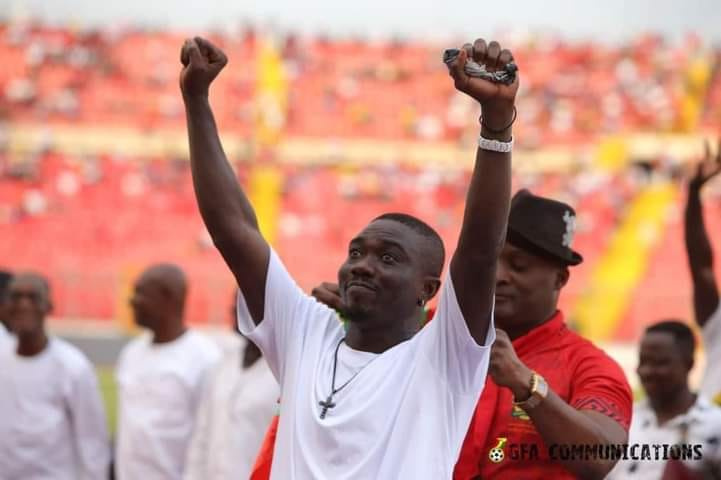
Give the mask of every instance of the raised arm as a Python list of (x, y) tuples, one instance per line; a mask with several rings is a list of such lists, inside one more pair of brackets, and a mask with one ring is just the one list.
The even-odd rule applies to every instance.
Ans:
[[(505, 239), (510, 199), (511, 173), (511, 154), (478, 148), (473, 172), (467, 196), (463, 221), (458, 244), (450, 264), (451, 276), (459, 304), (471, 334), (479, 345), (484, 345), (494, 300), (496, 263)], [(501, 70), (513, 60), (510, 50), (503, 50), (497, 42), (486, 43), (482, 38), (472, 45), (466, 44), (456, 59), (448, 68), (456, 89), (469, 95), (481, 104), (482, 120), (481, 136), (486, 139), (508, 142), (513, 138), (511, 126), (515, 115), (514, 104), (518, 86), (518, 78), (510, 85), (495, 83), (467, 75), (464, 68), (468, 56), (480, 64), (485, 64), (489, 71)]]
[(193, 182), (198, 206), (204, 222), (216, 246), (234, 275), (247, 303), (248, 309), (255, 323), (259, 323), (263, 317), (266, 276), (270, 252), (269, 246), (260, 233), (254, 211), (238, 182), (234, 172), (227, 160), (222, 147), (208, 97), (210, 85), (227, 63), (227, 57), (222, 51), (203, 38), (198, 37), (186, 41), (181, 50), (181, 61), (183, 65), (180, 76), (180, 85), (185, 105)]
[(721, 172), (721, 140), (715, 157), (711, 154), (709, 144), (705, 144), (705, 158), (699, 163), (695, 175), (688, 181), (688, 195), (685, 213), (685, 237), (686, 251), (692, 278), (693, 288), (693, 302), (696, 321), (700, 326), (704, 325), (717, 308), (719, 303), (719, 293), (713, 269), (713, 254), (707, 231), (704, 222), (700, 193), (703, 186), (706, 182)]

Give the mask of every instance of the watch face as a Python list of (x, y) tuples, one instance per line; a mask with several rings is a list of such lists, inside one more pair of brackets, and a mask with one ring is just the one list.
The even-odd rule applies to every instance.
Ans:
[(538, 374), (537, 385), (537, 390), (533, 393), (537, 393), (541, 398), (545, 398), (547, 396), (548, 390), (548, 385), (544, 378), (539, 375)]

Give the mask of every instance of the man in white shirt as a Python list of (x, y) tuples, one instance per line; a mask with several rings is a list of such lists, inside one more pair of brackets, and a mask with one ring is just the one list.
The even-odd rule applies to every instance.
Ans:
[[(465, 66), (470, 58), (492, 72), (513, 70), (511, 52), (481, 39), (464, 46), (448, 66), (456, 88), (480, 102), (482, 111), (481, 135), (458, 244), (442, 287), (440, 279), (444, 261), (443, 243), (437, 233), (422, 221), (405, 214), (384, 214), (374, 220), (350, 242), (348, 257), (339, 270), (338, 281), (345, 309), (346, 332), (334, 312), (300, 290), (259, 231), (255, 214), (224, 155), (208, 100), (209, 86), (228, 61), (224, 53), (198, 36), (183, 45), (180, 82), (186, 109), (193, 179), (198, 203), (205, 225), (239, 284), (238, 317), (239, 329), (260, 347), (281, 387), (281, 416), (272, 471), (274, 479), (449, 479), (488, 371), (490, 347), (495, 338), (492, 317), (496, 264), (504, 240), (510, 200), (510, 154), (518, 81), (496, 83), (466, 74)], [(435, 319), (416, 335), (424, 304), (442, 289)]]
[(204, 391), (188, 456), (185, 480), (218, 480), (247, 479), (264, 437), (265, 428), (277, 411), (277, 404), (280, 393), (278, 383), (269, 368), (259, 348), (253, 343), (246, 340), (244, 348), (233, 349), (212, 372)]
[(94, 369), (86, 357), (76, 348), (63, 340), (47, 336), (44, 325), (46, 316), (52, 309), (48, 282), (38, 274), (24, 273), (15, 276), (9, 286), (7, 312), (9, 322), (17, 340), (0, 346), (0, 479), (98, 480), (107, 478), (110, 459), (110, 449), (105, 415)]
[(641, 341), (637, 371), (647, 398), (635, 405), (629, 435), (629, 458), (618, 462), (608, 479), (631, 479), (658, 480), (664, 478), (721, 478), (721, 410), (701, 394), (697, 395), (691, 392), (688, 385), (688, 375), (693, 365), (695, 342), (693, 334), (688, 325), (675, 321), (664, 321), (648, 327)]
[(721, 172), (721, 141), (715, 155), (711, 154), (710, 147), (707, 142), (705, 158), (699, 163), (695, 175), (691, 177), (688, 183), (688, 194), (685, 212), (685, 241), (693, 287), (693, 302), (696, 321), (701, 328), (705, 350), (707, 367), (703, 377), (700, 392), (721, 406), (721, 368), (713, 368), (717, 362), (721, 361), (721, 305), (719, 301), (719, 293), (713, 266), (713, 253), (704, 221), (701, 200), (702, 187)]
[(182, 478), (188, 445), (193, 432), (194, 423), (206, 373), (220, 358), (219, 348), (210, 340), (196, 332), (187, 329), (184, 323), (184, 310), (188, 284), (182, 270), (175, 265), (161, 264), (148, 268), (136, 282), (131, 302), (135, 323), (151, 331), (131, 341), (120, 354), (116, 372), (119, 395), (119, 414), (117, 448), (115, 463), (116, 476), (120, 480), (173, 480)]

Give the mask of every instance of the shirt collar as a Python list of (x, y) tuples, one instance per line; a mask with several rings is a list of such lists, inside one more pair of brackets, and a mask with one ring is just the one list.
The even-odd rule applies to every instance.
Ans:
[[(684, 424), (703, 423), (707, 417), (709, 409), (714, 408), (708, 399), (698, 394), (696, 400), (687, 412), (678, 415), (665, 423), (661, 428), (674, 428), (682, 426)], [(658, 426), (658, 421), (655, 413), (649, 401), (645, 398), (639, 402), (635, 413), (639, 413), (648, 420), (652, 421), (654, 425)]]
[(566, 328), (563, 313), (558, 309), (551, 318), (540, 325), (534, 328), (524, 335), (512, 341), (513, 346), (517, 353), (526, 352), (538, 347), (538, 345), (549, 341), (555, 335)]

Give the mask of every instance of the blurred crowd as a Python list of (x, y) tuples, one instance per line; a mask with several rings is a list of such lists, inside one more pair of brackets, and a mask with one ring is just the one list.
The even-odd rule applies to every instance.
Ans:
[[(0, 151), (0, 233), (6, 239), (0, 246), (0, 254), (9, 266), (21, 265), (44, 269), (56, 285), (56, 315), (64, 318), (117, 319), (130, 272), (139, 265), (159, 259), (160, 251), (165, 258), (182, 258), (189, 275), (199, 283), (190, 293), (189, 316), (195, 323), (223, 323), (226, 301), (221, 292), (230, 287), (230, 279), (217, 273), (222, 264), (196, 211), (188, 161), (183, 159), (162, 157), (129, 157), (121, 155), (77, 156), (50, 150), (20, 157)], [(319, 278), (334, 278), (337, 262), (345, 256), (346, 240), (370, 218), (384, 211), (409, 211), (428, 219), (449, 246), (456, 240), (469, 172), (397, 165), (370, 167), (332, 166), (312, 167), (277, 164), (271, 170), (276, 179), (277, 212), (272, 213), (276, 249), (288, 258), (289, 265), (304, 288), (311, 288)], [(580, 169), (569, 173), (516, 173), (514, 183), (577, 206), (579, 211), (577, 241), (588, 258), (564, 301), (571, 306), (579, 292), (583, 292), (587, 277), (625, 213), (625, 206), (646, 184), (676, 176), (675, 169), (641, 164), (616, 173)], [(238, 164), (238, 177), (246, 185), (259, 173), (251, 164)], [(327, 253), (321, 259), (297, 254), (319, 246)], [(52, 238), (54, 248), (49, 254), (44, 239)]]
[[(399, 39), (384, 42), (295, 35), (291, 33), (273, 35), (272, 45), (283, 67), (280, 81), (293, 87), (287, 93), (287, 103), (280, 110), (258, 90), (258, 75), (269, 38), (249, 27), (210, 36), (232, 59), (231, 66), (215, 87), (214, 94), (225, 101), (217, 103), (215, 114), (226, 132), (251, 134), (255, 120), (262, 114), (289, 135), (459, 141), (473, 135), (466, 122), (476, 107), (448, 84), (440, 53), (450, 45), (432, 45)], [(645, 130), (660, 132), (687, 131), (717, 122), (721, 116), (720, 51), (692, 36), (673, 44), (656, 35), (644, 35), (619, 45), (567, 41), (553, 35), (529, 35), (508, 38), (524, 76), (517, 104), (524, 113), (516, 126), (519, 143), (532, 146), (587, 141), (601, 134)], [(30, 22), (8, 22), (0, 24), (0, 54), (5, 66), (0, 74), (0, 118), (6, 121), (140, 126), (146, 130), (182, 127), (183, 111), (177, 84), (177, 51), (185, 33), (124, 28), (89, 30), (47, 26)]]

